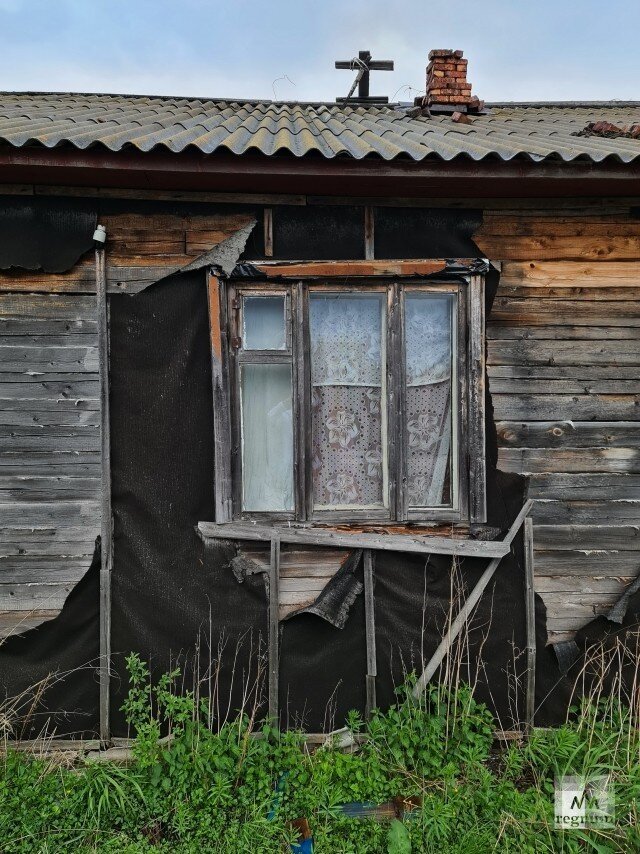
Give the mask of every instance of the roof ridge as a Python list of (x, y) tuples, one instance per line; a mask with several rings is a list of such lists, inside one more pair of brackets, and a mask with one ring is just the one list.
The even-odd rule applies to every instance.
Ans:
[[(219, 104), (290, 106), (309, 106), (372, 110), (392, 110), (399, 106), (410, 106), (404, 102), (365, 104), (345, 104), (332, 101), (308, 100), (280, 100), (252, 98), (184, 95), (169, 95), (142, 93), (90, 92), (33, 90), (0, 90), (0, 96), (50, 96), (116, 99), (147, 99), (163, 101), (184, 101)], [(535, 108), (561, 108), (640, 107), (640, 100), (606, 100), (552, 101), (538, 100), (516, 101), (485, 101), (486, 107)]]

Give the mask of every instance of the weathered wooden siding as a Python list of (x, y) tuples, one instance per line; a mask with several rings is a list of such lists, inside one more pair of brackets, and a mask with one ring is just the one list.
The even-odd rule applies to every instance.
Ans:
[[(68, 272), (57, 274), (20, 270), (0, 271), (0, 635), (22, 630), (56, 613), (89, 565), (100, 526), (100, 419), (94, 253), (89, 252)], [(124, 213), (101, 216), (108, 235), (108, 284), (111, 294), (131, 294), (182, 268), (253, 222), (252, 214), (196, 215)], [(29, 617), (15, 617), (20, 610)]]
[[(96, 339), (95, 298), (89, 296), (53, 295), (42, 293), (15, 293), (5, 290), (0, 295), (0, 543), (0, 611), (11, 612), (22, 610), (50, 612), (61, 607), (68, 593), (88, 567), (99, 528), (98, 506), (99, 478), (99, 408)], [(7, 627), (25, 626), (11, 618), (2, 621)]]
[[(501, 468), (530, 474), (532, 494), (537, 500), (535, 529), (536, 584), (547, 605), (550, 639), (560, 638), (608, 607), (640, 569), (640, 223), (624, 201), (537, 203), (531, 200), (485, 204), (484, 223), (475, 240), (489, 258), (503, 262), (502, 279), (488, 331), (488, 370), (499, 433)], [(87, 257), (70, 273), (55, 277), (36, 273), (0, 274), (0, 433), (3, 450), (0, 469), (0, 611), (56, 610), (88, 564), (99, 522), (97, 517), (99, 424), (92, 257)], [(106, 222), (110, 237), (110, 291), (130, 292), (184, 265), (246, 222), (246, 218), (194, 217), (166, 220), (156, 217), (129, 215)]]
[(478, 242), (491, 258), (503, 260), (501, 283), (488, 330), (488, 371), (499, 435), (501, 468), (531, 475), (531, 497), (537, 499), (534, 517), (536, 587), (547, 605), (549, 638), (555, 640), (572, 633), (597, 614), (605, 612), (640, 570), (640, 235), (640, 225), (623, 205), (620, 209), (499, 211), (486, 215)]

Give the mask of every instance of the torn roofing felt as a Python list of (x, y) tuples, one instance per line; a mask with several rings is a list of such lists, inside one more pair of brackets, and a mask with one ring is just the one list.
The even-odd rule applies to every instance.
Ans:
[(23, 198), (0, 196), (0, 269), (22, 268), (28, 270), (42, 270), (48, 273), (60, 273), (70, 270), (86, 252), (93, 248), (93, 235), (97, 221), (96, 204), (89, 200), (74, 200), (72, 205), (68, 199), (37, 196)]
[(0, 706), (3, 710), (5, 720), (0, 720), (0, 733), (13, 738), (30, 739), (47, 735), (96, 736), (98, 725), (99, 604), (100, 540), (98, 536), (90, 567), (68, 596), (60, 613), (55, 617), (21, 635), (13, 635), (0, 642)]
[(250, 234), (256, 224), (255, 218), (249, 217), (247, 223), (221, 242), (186, 265), (174, 271), (184, 273), (208, 267), (213, 267), (227, 275), (231, 274), (237, 261), (244, 249)]
[[(343, 629), (346, 623), (351, 608), (356, 598), (363, 592), (363, 586), (357, 571), (362, 557), (362, 549), (350, 551), (347, 558), (328, 581), (312, 603), (289, 612), (280, 620), (286, 620), (303, 613), (314, 614), (325, 620), (336, 628)], [(248, 576), (261, 574), (263, 578), (267, 597), (269, 593), (269, 570), (246, 554), (239, 553), (230, 561), (230, 567), (238, 583), (242, 584)]]
[(299, 610), (288, 615), (287, 620), (298, 614), (314, 614), (339, 629), (343, 629), (349, 616), (350, 610), (358, 596), (362, 593), (364, 588), (357, 572), (362, 558), (362, 550), (354, 550), (349, 557), (323, 589), (313, 604)]
[(622, 594), (605, 615), (601, 615), (583, 626), (572, 639), (551, 644), (557, 657), (561, 672), (565, 674), (569, 672), (573, 664), (582, 657), (580, 644), (590, 638), (593, 642), (594, 632), (603, 638), (614, 634), (627, 623), (627, 613), (630, 612), (631, 618), (628, 622), (633, 624), (638, 622), (638, 614), (640, 610), (640, 574), (635, 580), (631, 582)]

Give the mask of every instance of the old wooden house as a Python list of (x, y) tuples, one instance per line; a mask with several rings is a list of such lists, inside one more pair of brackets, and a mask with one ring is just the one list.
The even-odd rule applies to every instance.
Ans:
[[(192, 646), (203, 623), (233, 638), (255, 628), (269, 646), (268, 695), (270, 711), (319, 731), (326, 705), (369, 707), (392, 696), (387, 666), (397, 644), (404, 666), (414, 664), (427, 682), (444, 662), (452, 636), (438, 642), (454, 562), (468, 577), (453, 637), (482, 601), (494, 605), (488, 681), (521, 652), (522, 704), (515, 718), (532, 722), (536, 645), (540, 678), (552, 667), (551, 646), (568, 642), (599, 614), (620, 622), (640, 571), (640, 103), (484, 103), (472, 96), (461, 51), (432, 51), (425, 96), (408, 105), (369, 95), (369, 73), (390, 66), (363, 52), (353, 67), (360, 88), (336, 103), (299, 103), (83, 94), (1, 93), (0, 104), (0, 623), (7, 642), (0, 649), (0, 681), (9, 693), (47, 668), (66, 671), (91, 660), (100, 678), (83, 673), (68, 727), (109, 733), (121, 729), (113, 673), (123, 674), (122, 656), (134, 648), (159, 660)], [(425, 612), (434, 601), (437, 632), (425, 641)], [(296, 693), (317, 698), (307, 721)], [(97, 535), (103, 544), (89, 573)]]

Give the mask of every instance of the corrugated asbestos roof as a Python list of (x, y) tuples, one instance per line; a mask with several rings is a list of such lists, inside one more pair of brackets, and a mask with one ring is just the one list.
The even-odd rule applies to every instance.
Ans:
[(506, 160), (521, 156), (537, 161), (549, 158), (571, 161), (579, 158), (597, 162), (610, 158), (627, 164), (640, 156), (640, 140), (574, 136), (590, 122), (602, 120), (625, 126), (640, 122), (640, 103), (548, 104), (488, 104), (488, 114), (473, 118), (473, 124), (455, 124), (449, 116), (409, 117), (406, 105), (362, 106), (345, 107), (332, 104), (216, 101), (204, 99), (86, 94), (0, 93), (0, 141), (17, 147), (39, 144), (49, 148), (69, 144), (82, 150), (99, 144), (115, 152), (132, 147), (142, 152), (163, 148), (178, 153), (193, 147), (207, 154), (224, 150), (237, 154), (257, 151), (269, 156), (284, 151), (300, 157), (314, 152), (328, 159), (342, 155), (359, 160), (371, 155), (388, 161), (402, 156), (418, 161), (431, 157), (447, 160), (463, 155), (477, 161), (491, 155)]

